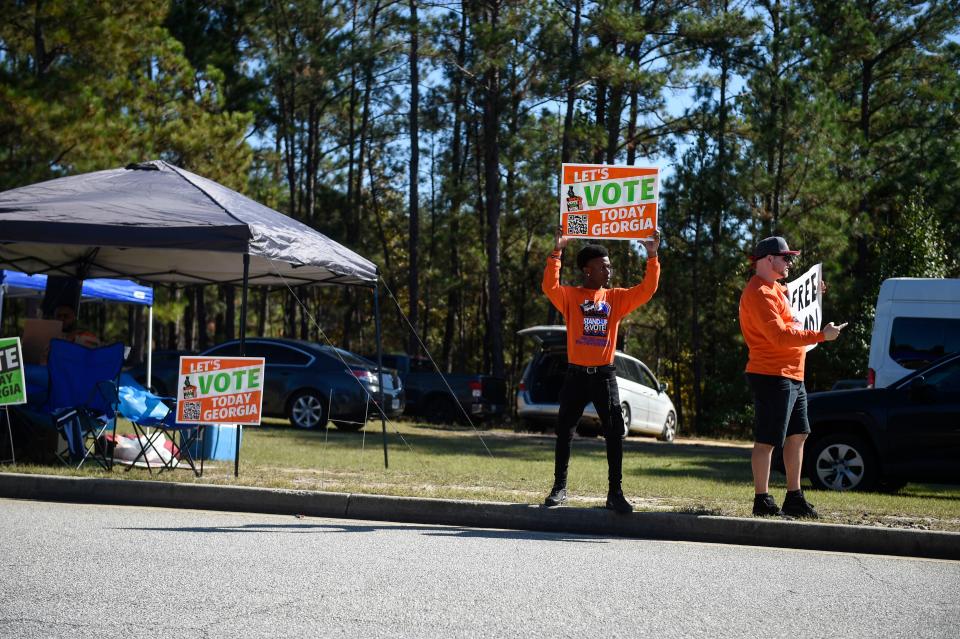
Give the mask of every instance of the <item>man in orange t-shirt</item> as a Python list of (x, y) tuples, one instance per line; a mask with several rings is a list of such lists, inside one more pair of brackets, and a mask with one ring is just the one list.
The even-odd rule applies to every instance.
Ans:
[(647, 253), (646, 273), (642, 282), (631, 288), (607, 288), (613, 271), (607, 250), (599, 245), (587, 245), (577, 254), (577, 265), (583, 275), (583, 287), (560, 286), (561, 254), (568, 241), (561, 226), (556, 233), (554, 250), (548, 258), (541, 287), (554, 306), (563, 314), (567, 329), (567, 349), (568, 367), (560, 395), (560, 405), (556, 428), (555, 471), (554, 485), (544, 504), (549, 507), (562, 505), (566, 500), (567, 469), (574, 430), (587, 404), (592, 401), (600, 418), (606, 442), (609, 489), (605, 507), (623, 514), (631, 512), (633, 507), (624, 497), (621, 485), (624, 426), (614, 364), (618, 326), (622, 318), (651, 299), (658, 285), (660, 269), (658, 257), (659, 233), (643, 243)]
[[(793, 260), (800, 252), (790, 250), (784, 238), (775, 236), (759, 241), (750, 257), (756, 272), (743, 291), (738, 308), (742, 333), (749, 350), (746, 375), (753, 394), (755, 407), (754, 442), (751, 463), (755, 486), (753, 514), (758, 516), (781, 515), (812, 518), (818, 517), (816, 510), (805, 499), (800, 487), (803, 446), (810, 431), (807, 414), (807, 398), (804, 383), (804, 369), (806, 346), (825, 341), (835, 340), (846, 324), (836, 326), (831, 322), (820, 331), (804, 330), (793, 314), (786, 293), (788, 289), (777, 281), (787, 277)], [(781, 509), (769, 494), (769, 480), (772, 452), (776, 446), (782, 446), (787, 480), (787, 493)], [(821, 282), (821, 292), (826, 290)]]

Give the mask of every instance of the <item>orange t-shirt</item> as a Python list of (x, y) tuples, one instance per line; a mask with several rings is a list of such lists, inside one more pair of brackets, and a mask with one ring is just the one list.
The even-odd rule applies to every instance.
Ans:
[(749, 350), (746, 372), (785, 377), (803, 382), (806, 346), (824, 341), (821, 331), (803, 330), (793, 314), (786, 294), (787, 288), (776, 282), (769, 284), (755, 274), (742, 293), (739, 306), (739, 317), (742, 333)]
[(623, 317), (651, 299), (657, 288), (660, 271), (658, 257), (648, 258), (645, 276), (640, 284), (631, 288), (593, 289), (560, 285), (561, 260), (552, 255), (547, 260), (541, 288), (556, 308), (563, 314), (567, 328), (567, 348), (568, 362), (582, 366), (597, 366), (613, 364), (619, 323)]

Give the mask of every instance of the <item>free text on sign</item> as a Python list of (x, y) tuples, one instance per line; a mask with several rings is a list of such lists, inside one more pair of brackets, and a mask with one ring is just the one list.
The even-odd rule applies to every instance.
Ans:
[[(788, 293), (788, 300), (795, 319), (803, 330), (820, 330), (822, 322), (822, 297), (820, 289), (822, 278), (822, 264), (818, 263), (798, 278), (787, 283)], [(813, 349), (817, 344), (806, 346), (808, 351)]]

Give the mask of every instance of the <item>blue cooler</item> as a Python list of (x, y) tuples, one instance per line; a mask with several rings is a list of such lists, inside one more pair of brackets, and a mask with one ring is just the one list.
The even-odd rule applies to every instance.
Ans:
[[(242, 428), (236, 425), (213, 424), (205, 427), (203, 435), (203, 441), (202, 458), (200, 452), (200, 442), (196, 440), (190, 448), (191, 455), (196, 459), (213, 460), (235, 460), (237, 432)], [(240, 436), (242, 444), (242, 432)]]

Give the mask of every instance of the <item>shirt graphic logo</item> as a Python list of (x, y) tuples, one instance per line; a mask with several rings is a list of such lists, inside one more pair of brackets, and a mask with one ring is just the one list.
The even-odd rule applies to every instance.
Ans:
[(583, 336), (603, 337), (607, 337), (609, 318), (612, 310), (609, 303), (602, 300), (600, 301), (587, 300), (579, 306), (584, 316), (583, 321)]
[(607, 302), (602, 300), (596, 302), (592, 300), (586, 300), (580, 306), (582, 313), (587, 317), (609, 317), (611, 310), (611, 306)]

